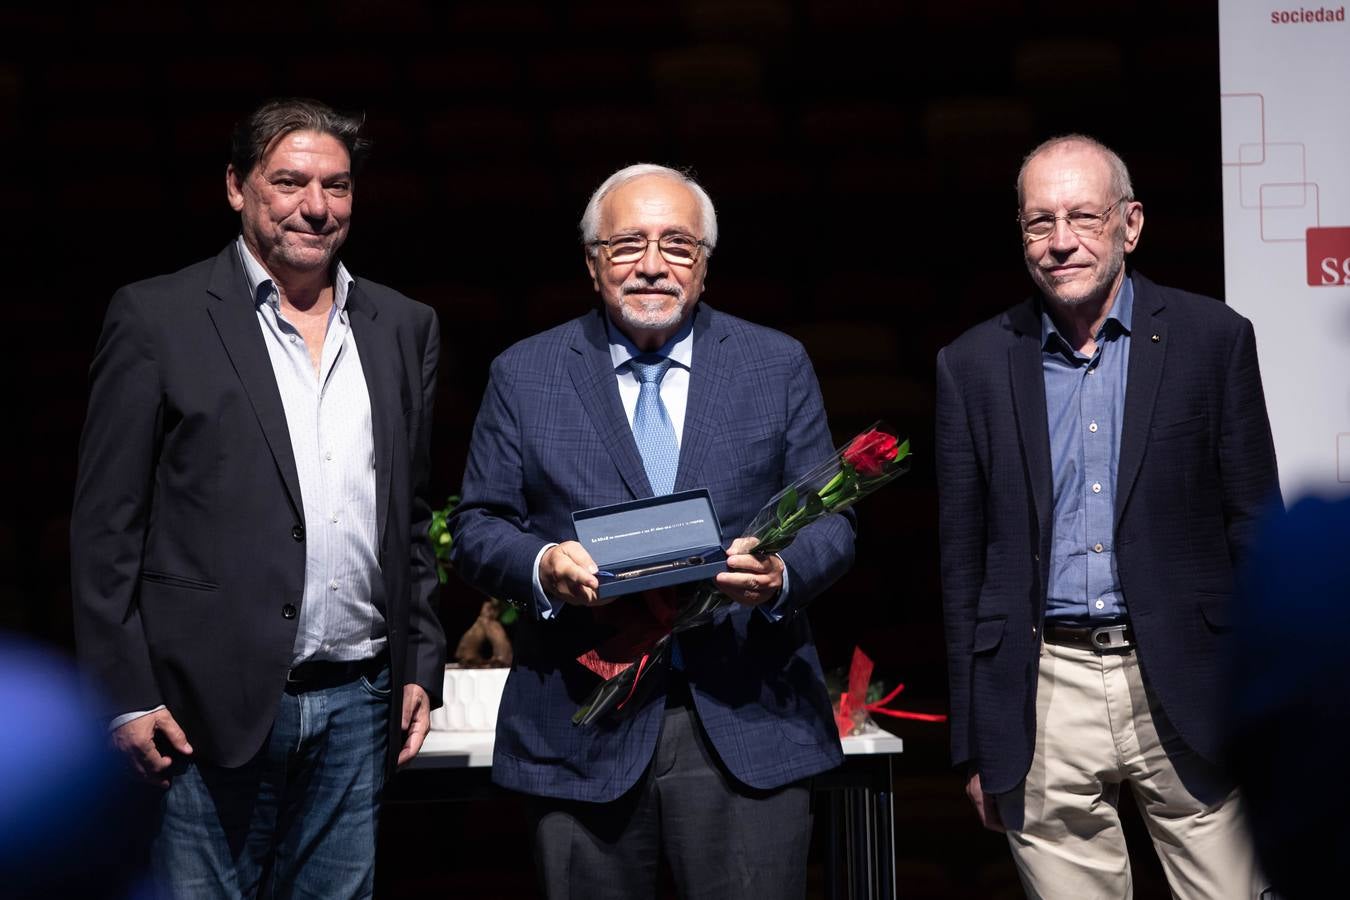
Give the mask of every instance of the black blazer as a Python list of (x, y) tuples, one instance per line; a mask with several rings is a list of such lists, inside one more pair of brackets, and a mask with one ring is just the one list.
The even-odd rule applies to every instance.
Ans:
[[(91, 371), (91, 397), (81, 442), (72, 528), (72, 579), (78, 656), (102, 696), (102, 712), (110, 716), (166, 704), (201, 758), (225, 766), (241, 765), (259, 749), (275, 718), (299, 622), (282, 609), (302, 604), (305, 568), (302, 500), (282, 403), (235, 244), (217, 256), (176, 273), (123, 287), (112, 299)], [(379, 557), (384, 579), (394, 700), (407, 682), (420, 683), (439, 704), (446, 641), (430, 604), (437, 585), (425, 492), (439, 338), (435, 312), (381, 285), (358, 280), (348, 296), (348, 308), (370, 395), (377, 474)], [(390, 703), (391, 760), (401, 745), (399, 703)]]
[[(1235, 566), (1244, 554), (1260, 511), (1279, 494), (1276, 464), (1250, 322), (1217, 300), (1156, 285), (1134, 272), (1135, 296), (1115, 503), (1115, 544), (1119, 576), (1148, 684), (1187, 745), (1212, 761), (1219, 751), (1220, 681)], [(984, 790), (996, 793), (1014, 789), (1029, 769), (1034, 742), (1038, 661), (1052, 538), (1053, 494), (1041, 351), (1040, 301), (1033, 298), (970, 330), (937, 355), (937, 465), (939, 484), (941, 564), (951, 700), (953, 762), (977, 765)]]

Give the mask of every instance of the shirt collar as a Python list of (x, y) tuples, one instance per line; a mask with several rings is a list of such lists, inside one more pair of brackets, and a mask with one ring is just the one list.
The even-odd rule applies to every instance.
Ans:
[[(1128, 335), (1131, 331), (1133, 307), (1133, 289), (1131, 277), (1127, 274), (1122, 282), (1110, 312), (1094, 337), (1098, 339), (1111, 336), (1112, 332)], [(1068, 342), (1064, 340), (1042, 302), (1041, 313), (1042, 337), (1042, 349), (1051, 349), (1052, 338), (1068, 347)], [(1114, 326), (1109, 325), (1114, 322)]]
[[(654, 353), (671, 358), (672, 363), (691, 370), (693, 342), (692, 328), (694, 315), (690, 315), (677, 333)], [(612, 363), (616, 371), (627, 365), (633, 357), (645, 354), (637, 347), (612, 323), (606, 311), (605, 319)]]
[[(267, 301), (274, 309), (279, 309), (279, 296), (274, 281), (262, 265), (254, 256), (241, 235), (237, 238), (236, 246), (255, 306)], [(340, 260), (336, 267), (336, 276), (334, 282), (334, 305), (337, 310), (344, 311), (348, 295), (354, 279)]]

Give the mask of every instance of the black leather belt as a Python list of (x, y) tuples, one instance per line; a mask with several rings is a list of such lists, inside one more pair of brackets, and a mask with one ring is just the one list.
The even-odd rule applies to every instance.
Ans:
[(1062, 645), (1086, 647), (1099, 653), (1132, 649), (1134, 645), (1134, 637), (1129, 622), (1114, 622), (1097, 625), (1077, 625), (1046, 620), (1044, 628), (1044, 638), (1047, 643)]
[(373, 681), (387, 663), (387, 655), (382, 653), (378, 656), (363, 660), (347, 661), (308, 660), (292, 668), (287, 673), (286, 690), (295, 693), (343, 685), (354, 681), (363, 676)]

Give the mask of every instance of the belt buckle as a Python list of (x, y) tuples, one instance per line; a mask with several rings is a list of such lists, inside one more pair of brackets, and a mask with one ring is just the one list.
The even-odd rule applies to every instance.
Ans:
[[(302, 684), (312, 679), (305, 677), (305, 671), (308, 661), (300, 663), (296, 666), (288, 668), (286, 676), (286, 683), (292, 685)], [(296, 677), (297, 673), (302, 677)]]
[(1111, 650), (1129, 648), (1133, 643), (1124, 636), (1128, 627), (1125, 623), (1095, 628), (1090, 632), (1089, 639), (1094, 649), (1101, 650)]

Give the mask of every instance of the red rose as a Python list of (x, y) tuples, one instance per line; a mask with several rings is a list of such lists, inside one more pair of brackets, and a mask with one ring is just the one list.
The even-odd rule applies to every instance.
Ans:
[(898, 453), (898, 442), (896, 436), (875, 430), (870, 430), (855, 438), (843, 451), (843, 460), (850, 465), (862, 476), (873, 477), (883, 474), (886, 465), (894, 460)]

